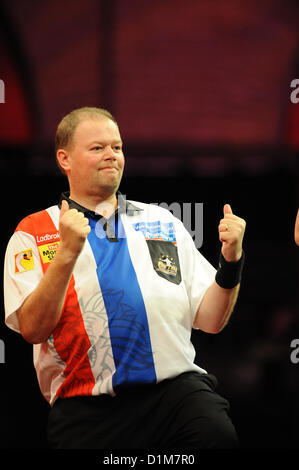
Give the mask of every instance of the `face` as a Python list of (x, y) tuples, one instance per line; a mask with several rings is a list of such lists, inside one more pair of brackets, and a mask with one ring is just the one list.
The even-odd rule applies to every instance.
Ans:
[(122, 150), (122, 142), (118, 127), (113, 121), (108, 118), (100, 116), (100, 117), (84, 119), (78, 124), (73, 136), (73, 140), (69, 150), (64, 150), (58, 151), (57, 155), (69, 179), (71, 193), (83, 195), (86, 197), (99, 195), (108, 197), (116, 193), (121, 181), (124, 167), (124, 156)]

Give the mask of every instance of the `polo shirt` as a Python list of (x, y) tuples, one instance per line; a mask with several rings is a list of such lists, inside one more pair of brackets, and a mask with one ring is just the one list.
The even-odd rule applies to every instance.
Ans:
[[(65, 192), (61, 198), (68, 200), (70, 206), (82, 211), (89, 220), (91, 231), (76, 262), (66, 295), (60, 320), (47, 341), (33, 346), (33, 359), (41, 392), (51, 405), (59, 398), (83, 395), (117, 394), (120, 387), (141, 384), (156, 383), (187, 371), (207, 372), (194, 363), (195, 351), (190, 338), (195, 315), (207, 289), (215, 279), (216, 270), (196, 248), (191, 236), (179, 219), (166, 209), (153, 204), (125, 200), (124, 196), (118, 193), (118, 208), (109, 220), (75, 203)], [(54, 257), (60, 241), (59, 228), (60, 203), (27, 216), (18, 225), (8, 244), (5, 257), (4, 280), (5, 319), (7, 326), (20, 333), (16, 312), (30, 293), (36, 288)]]

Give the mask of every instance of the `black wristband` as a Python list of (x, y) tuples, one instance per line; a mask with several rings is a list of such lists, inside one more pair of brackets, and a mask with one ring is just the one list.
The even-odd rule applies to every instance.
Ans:
[(244, 251), (242, 251), (242, 255), (240, 259), (236, 262), (230, 262), (226, 261), (222, 254), (220, 254), (219, 265), (216, 273), (215, 280), (219, 286), (228, 289), (232, 289), (240, 283), (245, 259)]

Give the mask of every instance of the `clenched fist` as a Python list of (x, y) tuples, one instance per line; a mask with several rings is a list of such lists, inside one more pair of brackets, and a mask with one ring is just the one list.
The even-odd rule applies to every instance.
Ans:
[(232, 210), (229, 204), (225, 204), (223, 210), (223, 217), (220, 221), (218, 228), (219, 234), (219, 239), (222, 243), (222, 254), (227, 262), (236, 262), (241, 258), (242, 254), (242, 243), (245, 231), (246, 225), (246, 221), (232, 213)]
[(72, 256), (77, 257), (80, 253), (83, 247), (88, 234), (90, 233), (90, 229), (89, 222), (82, 212), (80, 212), (76, 209), (70, 209), (67, 201), (63, 199), (61, 206), (59, 222), (59, 228), (61, 249), (68, 253)]

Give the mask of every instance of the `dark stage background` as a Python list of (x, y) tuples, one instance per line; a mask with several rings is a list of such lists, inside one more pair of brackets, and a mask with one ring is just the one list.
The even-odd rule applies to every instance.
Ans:
[[(298, 207), (299, 175), (298, 155), (299, 143), (299, 104), (291, 102), (291, 81), (299, 76), (299, 5), (295, 0), (209, 1), (84, 0), (68, 1), (9, 0), (0, 2), (0, 77), (5, 85), (5, 102), (0, 104), (0, 156), (2, 215), (1, 232), (1, 270), (7, 243), (17, 224), (24, 216), (56, 203), (67, 182), (55, 166), (53, 139), (56, 125), (63, 115), (76, 107), (86, 105), (107, 107), (117, 118), (125, 145), (126, 169), (120, 189), (127, 198), (147, 202), (203, 202), (203, 244), (200, 251), (216, 266), (220, 249), (217, 228), (224, 203), (229, 202), (234, 212), (247, 220), (247, 228), (244, 243), (246, 262), (239, 299), (229, 325), (219, 335), (208, 335), (196, 330), (191, 336), (198, 352), (196, 361), (219, 379), (219, 391), (231, 402), (231, 412), (243, 449), (299, 449), (299, 365), (291, 362), (291, 340), (299, 338), (298, 249), (294, 242), (294, 225)], [(0, 364), (0, 449), (46, 449), (45, 426), (49, 409), (39, 390), (32, 362), (32, 346), (4, 325), (3, 297), (1, 292), (2, 320), (0, 324), (0, 339), (5, 343), (5, 363)]]

